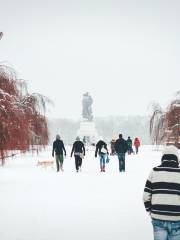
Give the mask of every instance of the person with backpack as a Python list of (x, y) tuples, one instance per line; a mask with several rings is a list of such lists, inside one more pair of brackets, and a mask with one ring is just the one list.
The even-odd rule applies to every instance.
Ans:
[(96, 145), (95, 154), (95, 156), (96, 158), (98, 154), (99, 155), (100, 165), (100, 170), (101, 172), (105, 172), (105, 168), (106, 162), (108, 162), (107, 158), (108, 159), (109, 159), (108, 156), (109, 152), (108, 154), (107, 144), (102, 140), (99, 140)]
[(60, 135), (58, 133), (56, 136), (56, 139), (53, 143), (52, 155), (54, 158), (54, 154), (55, 152), (56, 164), (57, 168), (57, 172), (59, 172), (59, 168), (61, 171), (65, 171), (63, 169), (63, 162), (64, 160), (63, 151), (65, 156), (66, 156), (66, 152), (63, 141), (60, 139)]
[(77, 172), (81, 171), (82, 161), (82, 160), (85, 155), (85, 149), (84, 144), (81, 140), (80, 142), (80, 138), (78, 137), (76, 137), (76, 141), (73, 144), (72, 150), (71, 153), (71, 158), (74, 152), (75, 164), (76, 172)]
[(127, 142), (128, 150), (127, 151), (130, 156), (132, 152), (133, 154), (132, 142), (132, 140), (129, 135), (128, 138), (126, 142)]
[(119, 171), (121, 172), (125, 172), (125, 155), (128, 149), (128, 146), (126, 140), (124, 139), (123, 138), (122, 134), (119, 134), (119, 138), (116, 140), (115, 147), (116, 152), (118, 156), (119, 164)]
[(154, 240), (180, 240), (180, 178), (179, 155), (178, 150), (175, 146), (171, 145), (165, 147), (162, 152), (161, 165), (157, 166), (152, 169), (146, 182), (143, 195), (143, 199), (146, 211), (148, 212), (151, 218), (153, 227), (154, 236)]

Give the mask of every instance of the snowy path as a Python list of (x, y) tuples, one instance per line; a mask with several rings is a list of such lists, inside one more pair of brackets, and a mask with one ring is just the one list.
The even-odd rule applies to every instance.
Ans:
[(50, 168), (46, 170), (36, 166), (38, 159), (51, 159), (51, 150), (41, 153), (37, 156), (28, 154), (8, 161), (4, 168), (0, 168), (0, 240), (7, 240), (72, 240), (76, 239), (81, 240), (114, 240), (118, 239), (125, 240), (148, 240), (153, 239), (150, 220), (145, 211), (142, 201), (142, 195), (145, 182), (151, 167), (160, 163), (161, 152), (152, 151), (152, 147), (148, 146), (143, 146), (139, 155), (126, 156), (126, 173), (118, 173), (118, 162), (116, 157), (111, 157), (111, 161), (107, 166), (107, 173), (99, 173), (99, 160), (94, 158), (94, 152), (89, 151), (83, 162), (83, 169), (81, 173), (76, 173), (74, 167), (74, 159), (67, 157), (64, 165), (65, 173), (58, 173)]

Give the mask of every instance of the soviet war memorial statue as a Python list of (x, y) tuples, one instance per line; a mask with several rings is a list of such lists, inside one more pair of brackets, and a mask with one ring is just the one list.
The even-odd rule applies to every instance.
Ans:
[(87, 92), (83, 94), (82, 107), (83, 105), (82, 111), (82, 115), (84, 119), (88, 121), (92, 121), (93, 120), (92, 109), (91, 104), (92, 106), (93, 100), (91, 96), (90, 96), (88, 92)]
[(95, 126), (95, 124), (93, 120), (92, 107), (93, 100), (89, 93), (87, 92), (83, 94), (82, 105), (82, 120), (80, 123), (80, 127), (78, 131), (77, 132), (77, 136), (79, 136), (81, 140), (82, 139), (84, 144), (89, 145), (90, 145), (94, 144), (97, 138), (97, 132)]

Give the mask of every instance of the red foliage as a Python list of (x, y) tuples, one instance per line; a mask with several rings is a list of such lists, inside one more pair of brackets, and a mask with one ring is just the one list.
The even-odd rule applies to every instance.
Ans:
[(173, 144), (179, 148), (180, 148), (180, 93), (179, 91), (176, 95), (176, 99), (170, 102), (170, 103), (165, 111), (162, 110), (158, 104), (157, 106), (157, 104), (153, 106), (153, 113), (150, 122), (150, 132), (152, 140), (153, 143), (157, 145), (160, 144)]
[(2, 159), (2, 163), (7, 156), (7, 151), (11, 150), (11, 151), (15, 150), (28, 151), (33, 144), (37, 149), (41, 146), (47, 145), (48, 141), (48, 131), (47, 124), (45, 116), (45, 108), (47, 99), (43, 96), (39, 94), (33, 94), (23, 93), (26, 88), (26, 83), (17, 79), (14, 70), (8, 67), (4, 66), (0, 66), (0, 131), (0, 158)]
[(180, 99), (177, 99), (173, 101), (172, 102), (170, 105), (166, 114), (168, 135), (167, 136), (167, 141), (166, 139), (167, 144), (173, 144), (180, 148)]

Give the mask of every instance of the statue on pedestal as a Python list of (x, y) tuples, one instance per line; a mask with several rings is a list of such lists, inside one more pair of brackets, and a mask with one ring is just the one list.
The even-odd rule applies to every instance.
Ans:
[(3, 36), (3, 32), (0, 32), (0, 41)]
[(83, 118), (87, 120), (87, 121), (91, 121), (93, 120), (92, 109), (91, 104), (92, 106), (93, 100), (91, 96), (90, 96), (88, 92), (87, 92), (83, 94), (82, 106), (83, 106), (82, 114)]

